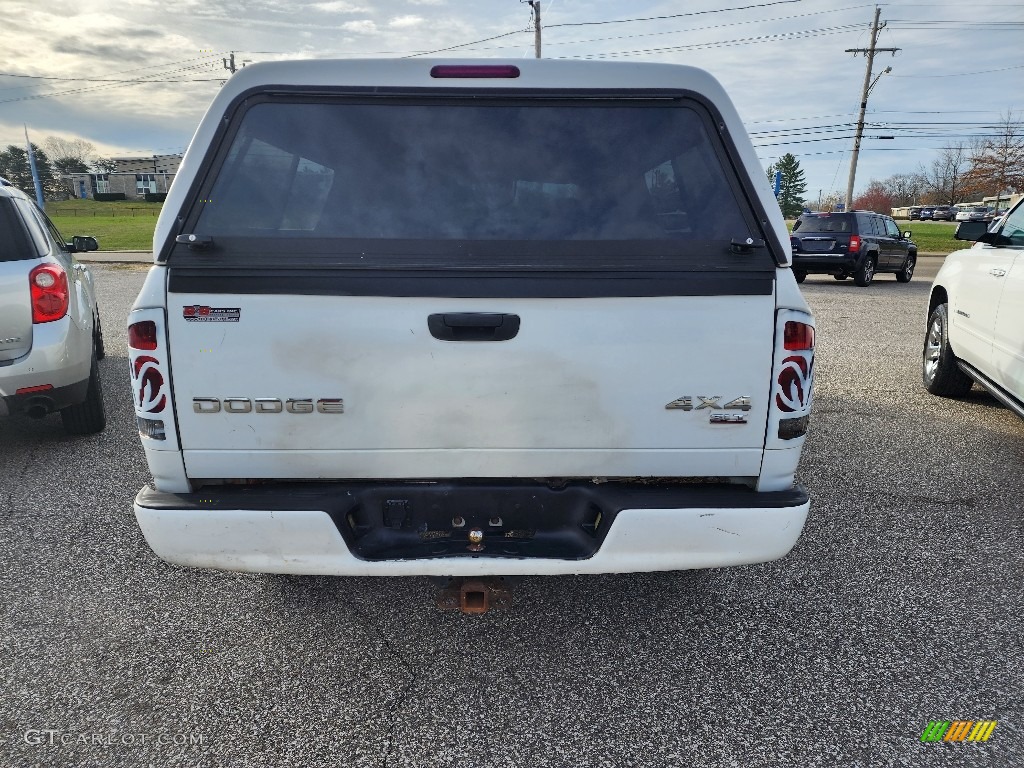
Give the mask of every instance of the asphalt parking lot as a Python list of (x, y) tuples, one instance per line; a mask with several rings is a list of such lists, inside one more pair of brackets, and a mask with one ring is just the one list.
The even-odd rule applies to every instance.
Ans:
[[(131, 415), (123, 326), (144, 272), (136, 266), (94, 265), (109, 353), (101, 365), (110, 424), (101, 436), (67, 439), (57, 418), (0, 421), (0, 766), (206, 766), (222, 768), (298, 766), (1024, 766), (1024, 423), (977, 388), (963, 403), (928, 396), (918, 381), (927, 288), (939, 260), (923, 259), (919, 275), (906, 286), (885, 275), (867, 289), (812, 275), (802, 287), (819, 321), (814, 417), (799, 476), (812, 493), (811, 517), (793, 553), (779, 562), (739, 568), (678, 573), (524, 579), (509, 610), (476, 617), (437, 611), (428, 579), (302, 578), (201, 572), (169, 566), (152, 556), (135, 524), (130, 501), (149, 477)], [(933, 720), (995, 720), (999, 723), (986, 743), (921, 743), (922, 730)]]

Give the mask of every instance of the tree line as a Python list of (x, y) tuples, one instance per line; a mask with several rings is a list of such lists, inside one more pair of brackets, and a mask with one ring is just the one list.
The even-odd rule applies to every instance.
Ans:
[[(1024, 193), (1024, 120), (1010, 111), (993, 128), (993, 135), (968, 142), (956, 142), (942, 149), (930, 165), (921, 164), (916, 171), (894, 174), (885, 179), (871, 179), (867, 186), (852, 202), (854, 209), (888, 213), (892, 208), (916, 205), (952, 205), (980, 200), (985, 197)], [(806, 183), (797, 158), (787, 153), (767, 169), (769, 179), (774, 182), (777, 170), (782, 172), (782, 183), (778, 199), (780, 207), (787, 218), (798, 216), (803, 209), (834, 208), (842, 199), (838, 192), (832, 192), (821, 201), (805, 199)]]
[[(70, 186), (61, 176), (65, 175), (87, 173), (111, 173), (117, 168), (112, 159), (97, 156), (93, 143), (80, 139), (70, 140), (52, 136), (44, 139), (41, 146), (31, 144), (45, 200), (64, 200), (73, 195)], [(31, 172), (27, 149), (13, 144), (0, 152), (0, 176), (6, 179), (13, 185), (29, 193), (35, 189)]]

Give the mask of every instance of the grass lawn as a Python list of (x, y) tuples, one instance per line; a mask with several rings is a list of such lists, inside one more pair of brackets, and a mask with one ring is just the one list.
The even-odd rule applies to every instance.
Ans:
[(76, 235), (89, 235), (97, 238), (101, 251), (132, 250), (148, 251), (152, 249), (153, 232), (162, 204), (131, 201), (99, 202), (91, 200), (72, 200), (46, 203), (46, 213), (67, 240)]
[(944, 255), (961, 248), (970, 247), (970, 243), (956, 240), (952, 238), (958, 222), (932, 221), (914, 221), (900, 220), (896, 222), (900, 227), (901, 231), (911, 231), (913, 241), (917, 244), (919, 253), (939, 253)]
[[(920, 221), (896, 220), (902, 232), (911, 231), (913, 241), (917, 244), (919, 253), (934, 253), (946, 255), (955, 250), (965, 247), (969, 247), (970, 243), (956, 240), (952, 237), (958, 223), (941, 221)], [(787, 221), (787, 227), (792, 230), (793, 221)]]

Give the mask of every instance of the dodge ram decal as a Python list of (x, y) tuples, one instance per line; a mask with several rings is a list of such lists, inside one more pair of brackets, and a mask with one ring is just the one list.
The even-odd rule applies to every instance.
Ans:
[(135, 403), (138, 410), (147, 413), (157, 413), (162, 412), (166, 404), (166, 398), (164, 378), (159, 369), (159, 361), (152, 357), (140, 354), (133, 362), (131, 369), (133, 386), (135, 394)]
[(788, 413), (807, 410), (811, 406), (813, 375), (813, 355), (791, 355), (784, 360), (778, 378), (779, 390), (776, 395), (776, 404), (781, 411)]

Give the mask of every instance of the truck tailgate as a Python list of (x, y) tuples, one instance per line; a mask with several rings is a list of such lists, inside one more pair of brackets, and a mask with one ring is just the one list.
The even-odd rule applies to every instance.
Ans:
[[(774, 295), (626, 297), (563, 299), (455, 299), (451, 298), (171, 293), (168, 298), (168, 325), (179, 434), (190, 477), (388, 478), (671, 475), (676, 476), (749, 476), (758, 474), (764, 442), (774, 327)], [(518, 316), (518, 333), (504, 341), (442, 340), (431, 334), (429, 316), (468, 314)]]

